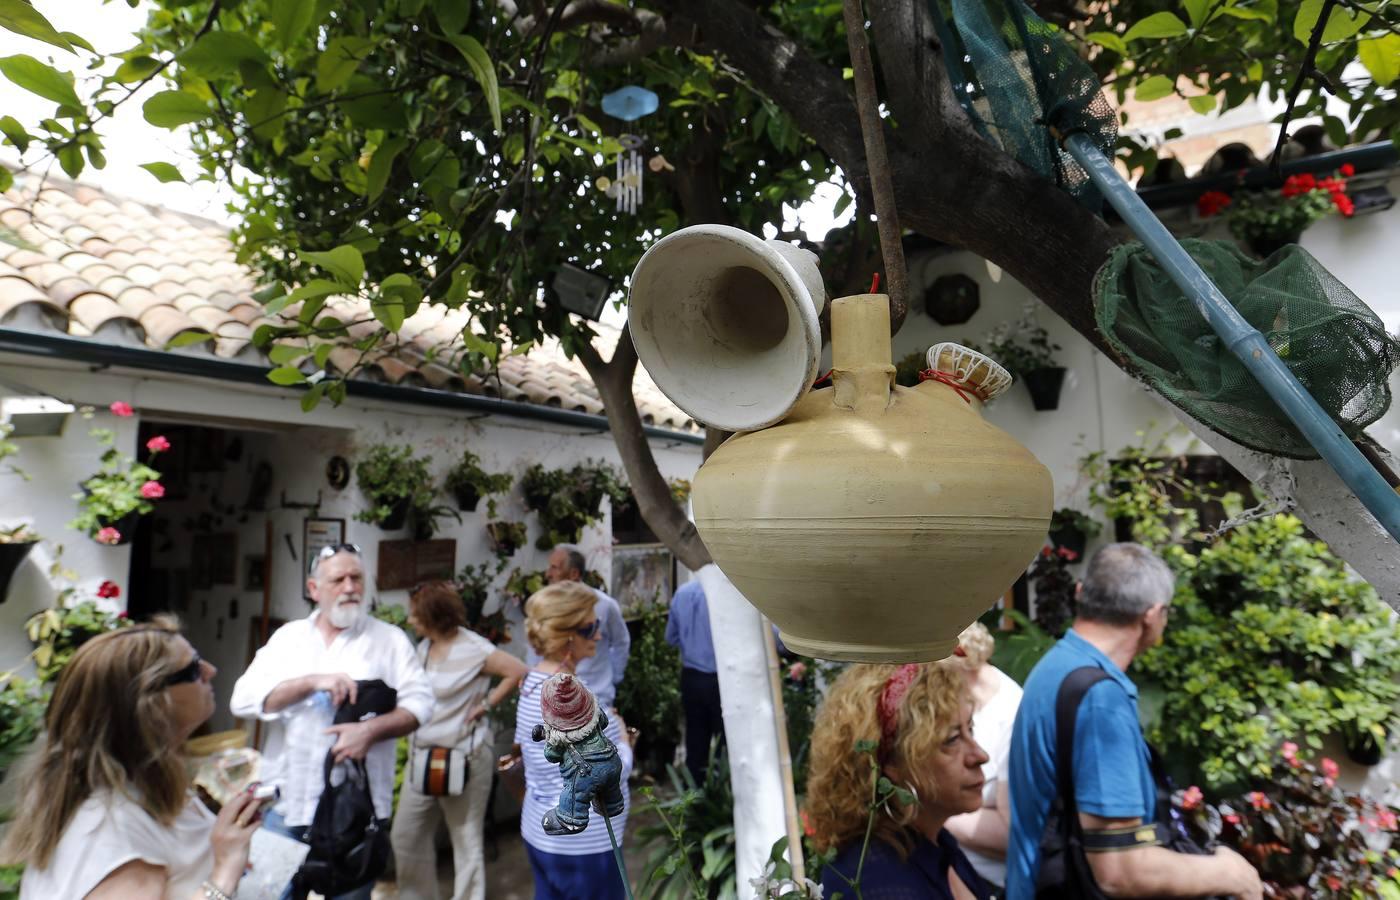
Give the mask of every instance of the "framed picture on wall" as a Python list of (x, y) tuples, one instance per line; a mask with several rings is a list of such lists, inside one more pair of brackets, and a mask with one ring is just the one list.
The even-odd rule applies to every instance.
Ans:
[[(311, 564), (323, 548), (340, 544), (345, 542), (345, 520), (332, 518), (313, 518), (309, 517), (304, 520), (303, 529), (303, 544), (302, 565), (304, 574), (309, 574)], [(311, 598), (303, 580), (303, 598), (309, 602)]]
[(621, 608), (625, 620), (641, 616), (652, 605), (668, 605), (674, 590), (675, 576), (675, 562), (671, 551), (661, 543), (614, 547), (612, 553), (612, 594)]
[(261, 555), (250, 555), (244, 557), (244, 590), (251, 591), (260, 591), (264, 589), (265, 581), (264, 577), (266, 558)]

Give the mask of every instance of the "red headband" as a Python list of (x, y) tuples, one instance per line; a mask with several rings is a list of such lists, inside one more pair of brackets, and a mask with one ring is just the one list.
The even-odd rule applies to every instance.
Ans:
[(879, 698), (878, 713), (881, 729), (881, 760), (889, 756), (897, 730), (899, 707), (921, 668), (920, 663), (909, 663), (898, 667), (885, 682)]

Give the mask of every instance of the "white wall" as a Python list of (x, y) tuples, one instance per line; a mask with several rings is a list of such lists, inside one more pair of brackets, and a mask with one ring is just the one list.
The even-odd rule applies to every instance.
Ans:
[[(246, 657), (249, 621), (261, 613), (261, 591), (244, 591), (243, 558), (262, 554), (265, 520), (273, 523), (271, 616), (286, 619), (308, 614), (303, 595), (302, 522), (311, 510), (279, 508), (283, 492), (288, 502), (322, 501), (316, 516), (347, 519), (347, 539), (364, 547), (370, 585), (376, 576), (378, 540), (410, 538), (408, 532), (386, 532), (352, 518), (368, 504), (354, 481), (341, 492), (329, 487), (325, 474), (327, 459), (343, 455), (352, 465), (369, 445), (381, 442), (409, 443), (434, 458), (434, 474), (441, 478), (467, 446), (477, 453), (487, 471), (508, 471), (519, 477), (533, 462), (558, 469), (592, 457), (619, 464), (610, 433), (498, 415), (470, 419), (459, 411), (353, 399), (338, 410), (326, 404), (309, 414), (301, 412), (296, 395), (260, 386), (114, 370), (93, 373), (84, 368), (33, 358), (0, 355), (0, 393), (45, 394), (100, 409), (99, 424), (114, 424), (106, 409), (113, 400), (125, 400), (137, 409), (137, 418), (118, 420), (120, 445), (134, 454), (138, 420), (198, 419), (244, 433), (243, 460), (229, 464), (221, 491), (224, 501), (243, 505), (247, 475), (260, 458), (272, 463), (275, 475), (265, 514), (249, 513), (247, 522), (230, 521), (218, 529), (238, 532), (238, 584), (193, 592), (189, 610), (182, 614), (190, 639), (222, 670), (216, 682), (221, 710)], [(64, 562), (81, 573), (80, 583), (91, 592), (102, 580), (116, 581), (127, 601), (131, 553), (128, 547), (103, 547), (64, 526), (74, 516), (76, 483), (96, 467), (97, 448), (75, 415), (63, 437), (22, 439), (16, 463), (33, 475), (31, 482), (0, 475), (0, 525), (31, 522), (44, 540), (18, 572), (0, 612), (0, 672), (18, 664), (31, 648), (20, 627), (27, 617), (51, 604), (56, 592), (44, 573), (52, 545), (64, 544)], [(457, 540), (457, 568), (493, 559), (485, 532), (485, 501), (459, 525), (449, 518), (437, 537)], [(653, 450), (664, 476), (691, 479), (701, 459), (698, 445), (653, 438)], [(530, 523), (530, 544), (515, 555), (510, 567), (543, 570), (546, 554), (532, 547), (539, 531), (533, 515), (527, 517), (517, 490), (499, 506), (501, 517)], [(607, 520), (589, 529), (582, 543), (591, 567), (608, 577), (612, 568), (610, 529)], [(176, 556), (188, 545), (177, 532), (186, 514), (205, 501), (192, 499), (154, 513), (173, 518), (177, 536)], [(407, 591), (373, 591), (383, 603), (404, 604)], [(239, 619), (228, 619), (229, 601), (238, 598)], [(225, 618), (222, 642), (215, 639), (218, 618)], [(522, 628), (515, 628), (515, 648), (523, 650)], [(291, 558), (285, 536), (290, 534), (298, 559)], [(222, 713), (213, 726), (232, 724)]]

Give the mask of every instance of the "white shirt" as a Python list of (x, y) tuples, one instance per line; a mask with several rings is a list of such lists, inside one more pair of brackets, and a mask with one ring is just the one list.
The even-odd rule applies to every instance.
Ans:
[[(992, 667), (998, 679), (998, 686), (995, 694), (973, 716), (973, 732), (978, 743), (990, 757), (982, 767), (985, 782), (983, 792), (983, 806), (988, 809), (997, 807), (997, 791), (1000, 780), (1006, 777), (1014, 721), (1023, 693), (1021, 686), (1000, 670)], [(969, 847), (963, 846), (963, 850), (978, 873), (991, 884), (1002, 886), (1006, 883), (1006, 861), (981, 854)]]
[[(319, 691), (277, 712), (264, 711), (266, 697), (282, 682), (308, 675), (344, 673), (356, 681), (379, 679), (397, 691), (397, 707), (409, 711), (420, 723), (431, 721), (433, 709), (432, 688), (410, 641), (400, 629), (366, 615), (355, 627), (340, 632), (328, 646), (316, 626), (319, 610), (306, 618), (287, 623), (276, 631), (235, 684), (230, 704), (232, 714), (241, 718), (258, 718), (270, 724), (262, 762), (261, 781), (281, 786), (281, 798), (276, 808), (290, 827), (310, 825), (324, 785), (324, 760), (335, 739), (324, 731), (333, 723), (334, 711), (327, 692)], [(387, 819), (391, 815), (396, 756), (394, 740), (382, 740), (370, 749), (365, 761), (377, 817)]]
[[(544, 757), (545, 743), (532, 741), (532, 729), (541, 722), (540, 688), (550, 676), (532, 669), (521, 684), (514, 741), (520, 745), (525, 769), (526, 790), (521, 813), (521, 834), (530, 846), (547, 853), (570, 856), (610, 853), (612, 848), (604, 818), (596, 809), (592, 810), (585, 830), (573, 835), (550, 836), (543, 831), (542, 816), (557, 805), (564, 784), (557, 765)], [(621, 786), (624, 799), (624, 812), (610, 820), (619, 846), (622, 844), (630, 802), (628, 782), (633, 763), (632, 748), (626, 743), (617, 717), (609, 715), (604, 734), (616, 745), (622, 765)]]
[(429, 660), (430, 640), (421, 641), (417, 649), (418, 658), (424, 666), (434, 695), (435, 707), (433, 718), (414, 733), (413, 740), (416, 747), (459, 747), (468, 754), (490, 739), (490, 732), (487, 717), (483, 716), (472, 723), (467, 722), (467, 713), (484, 698), (490, 687), (490, 677), (483, 674), (484, 662), (496, 648), (488, 639), (465, 628), (459, 628), (444, 658), (438, 661)]
[(215, 818), (192, 794), (170, 827), (163, 826), (133, 800), (117, 792), (103, 791), (91, 796), (78, 808), (63, 833), (46, 870), (26, 866), (20, 886), (20, 900), (77, 900), (86, 896), (110, 874), (133, 859), (166, 869), (166, 897), (182, 899), (193, 896), (211, 872), (213, 859), (209, 840)]

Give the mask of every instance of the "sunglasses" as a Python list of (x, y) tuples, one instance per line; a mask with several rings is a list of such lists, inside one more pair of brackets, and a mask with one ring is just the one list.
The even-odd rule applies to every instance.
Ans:
[(358, 556), (362, 555), (361, 549), (358, 545), (351, 543), (337, 543), (322, 548), (317, 555), (317, 559), (322, 561), (328, 559), (341, 552), (348, 552)]
[(582, 626), (574, 629), (575, 633), (585, 639), (593, 639), (599, 634), (601, 627), (600, 621), (595, 619), (590, 625)]
[(167, 676), (163, 686), (167, 688), (180, 684), (197, 682), (201, 679), (203, 672), (203, 659), (196, 650), (191, 662), (185, 666)]

